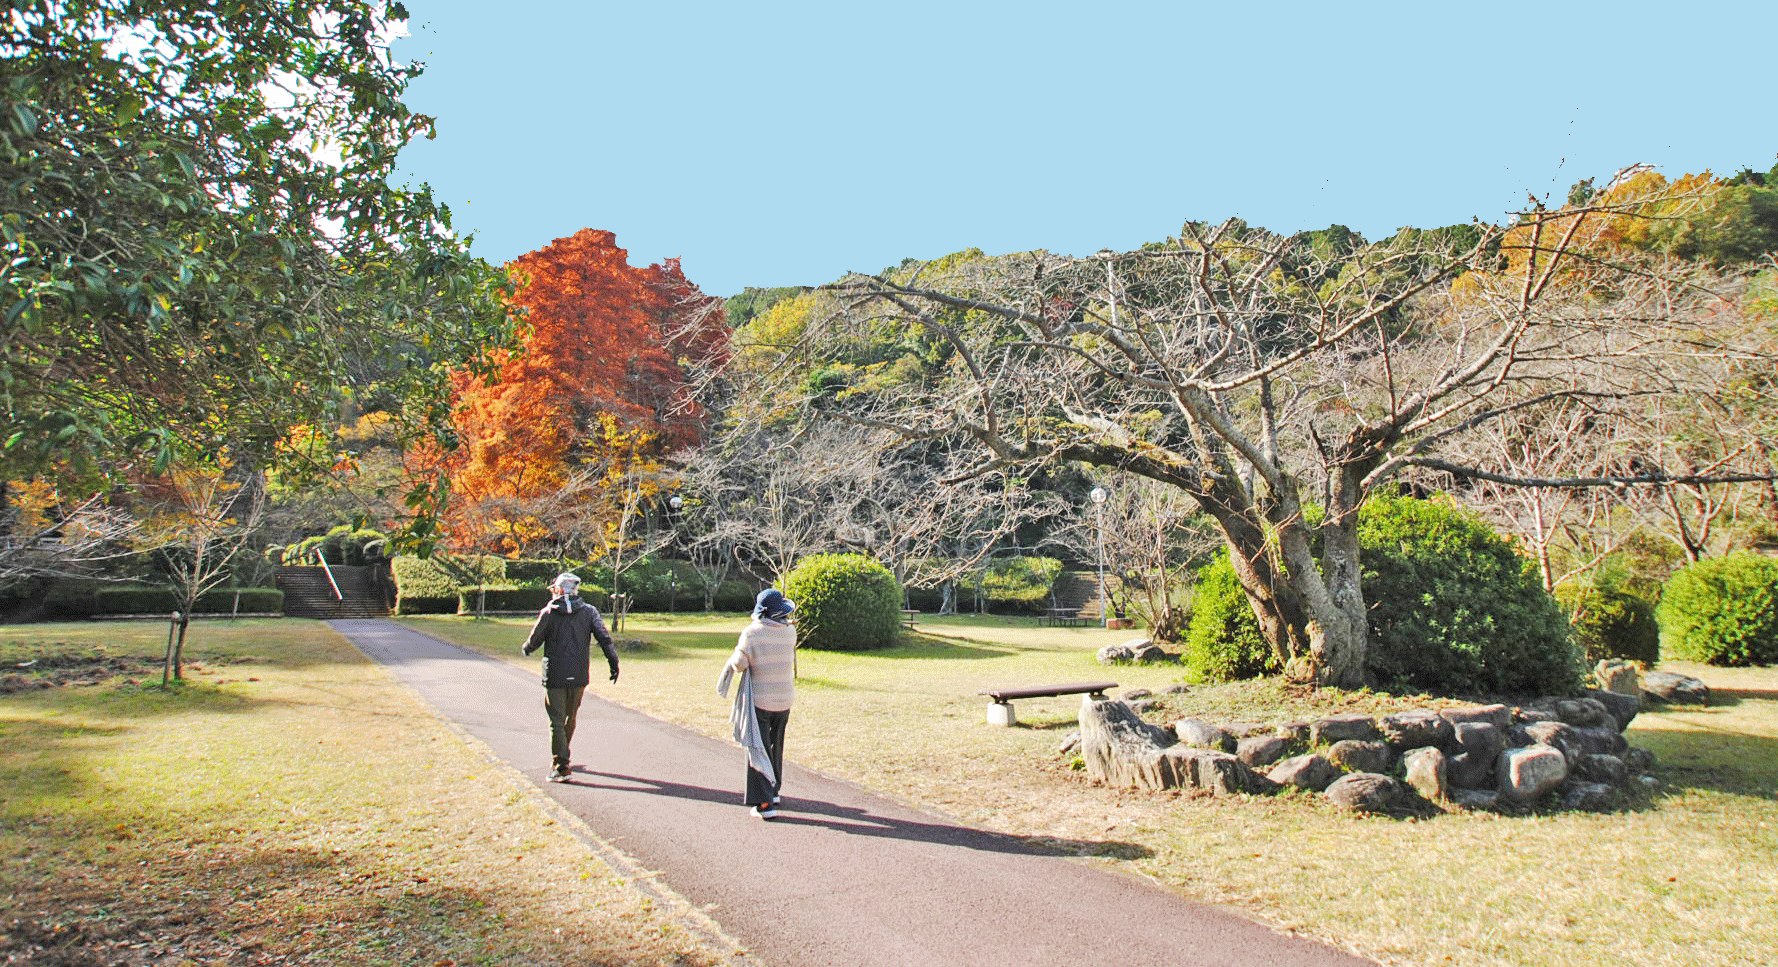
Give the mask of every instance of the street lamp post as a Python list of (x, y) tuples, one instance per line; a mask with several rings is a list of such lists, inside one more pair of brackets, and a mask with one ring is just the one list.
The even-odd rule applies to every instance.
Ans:
[(1089, 494), (1095, 506), (1095, 512), (1097, 519), (1098, 551), (1098, 579), (1102, 627), (1108, 627), (1109, 615), (1105, 583), (1104, 564), (1104, 547), (1103, 506), (1107, 496), (1106, 489), (1096, 486)]
[[(671, 514), (669, 522), (674, 531), (675, 539), (678, 525), (677, 517), (683, 507), (683, 500), (679, 494), (673, 494), (669, 498), (667, 503)], [(670, 590), (669, 613), (676, 613), (677, 579), (677, 568), (669, 568)]]

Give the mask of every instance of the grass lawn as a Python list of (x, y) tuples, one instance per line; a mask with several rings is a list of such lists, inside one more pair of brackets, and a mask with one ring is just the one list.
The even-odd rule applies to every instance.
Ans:
[(165, 623), (85, 623), (0, 626), (0, 964), (84, 965), (702, 965), (720, 962), (730, 950), (693, 928), (695, 917), (650, 899), (590, 853), (568, 827), (573, 821), (437, 718), (403, 687), (319, 622), (277, 619), (195, 623), (187, 650), (194, 659), (184, 683), (163, 691), (155, 656), (165, 648)]
[[(1630, 728), (1630, 741), (1657, 754), (1668, 789), (1645, 808), (1610, 814), (1553, 814), (1511, 818), (1482, 814), (1403, 819), (1347, 816), (1312, 796), (1225, 799), (1183, 794), (1151, 795), (1093, 786), (1054, 750), (1074, 726), (1079, 696), (1018, 702), (1019, 728), (988, 727), (981, 688), (1101, 679), (1156, 690), (1178, 680), (1177, 668), (1100, 667), (1092, 657), (1100, 645), (1129, 639), (1131, 632), (1040, 628), (1029, 618), (926, 619), (904, 647), (868, 654), (804, 652), (786, 755), (799, 763), (974, 824), (1024, 836), (1044, 836), (1182, 891), (1394, 963), (1534, 967), (1770, 964), (1778, 941), (1778, 669), (1732, 670), (1669, 663), (1664, 668), (1702, 677), (1716, 692), (1711, 706), (1644, 712)], [(648, 615), (633, 617), (623, 636), (646, 639), (649, 648), (625, 654), (622, 683), (596, 686), (598, 694), (710, 735), (727, 736), (726, 703), (714, 694), (714, 681), (742, 623), (734, 617)], [(1230, 721), (1279, 720), (1332, 711), (1410, 708), (1414, 700), (1371, 693), (1313, 693), (1273, 681), (1194, 689), (1168, 701), (1173, 713)], [(528, 619), (413, 618), (415, 628), (531, 666), (518, 652)]]

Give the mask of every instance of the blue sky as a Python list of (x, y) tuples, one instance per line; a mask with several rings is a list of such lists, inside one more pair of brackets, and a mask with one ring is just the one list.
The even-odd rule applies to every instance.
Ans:
[(1028, 2), (773, 3), (408, 0), (410, 36), (395, 42), (396, 58), (426, 64), (405, 100), (438, 120), (438, 137), (403, 150), (402, 178), (430, 183), (480, 256), (500, 263), (586, 227), (612, 230), (638, 266), (673, 256), (707, 293), (728, 296), (747, 286), (811, 284), (974, 246), (995, 253), (1040, 248), (1078, 256), (1168, 238), (1187, 219), (1240, 218), (1282, 232), (1344, 224), (1374, 240), (1402, 227), (1501, 219), (1533, 193), (1559, 200), (1574, 181), (1646, 162), (1669, 174), (1773, 167), (1778, 137), (1768, 105), (1778, 2), (1731, 0), (1696, 8), (1628, 2), (1364, 3)]

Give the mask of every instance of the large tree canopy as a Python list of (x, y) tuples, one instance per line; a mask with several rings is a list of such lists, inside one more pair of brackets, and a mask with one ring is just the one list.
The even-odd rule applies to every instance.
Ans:
[(621, 500), (604, 514), (605, 491), (636, 492), (641, 477), (659, 478), (655, 461), (666, 452), (697, 442), (706, 417), (687, 389), (685, 367), (726, 345), (721, 301), (705, 295), (681, 273), (676, 259), (643, 268), (632, 267), (612, 232), (586, 229), (515, 260), (509, 266), (516, 288), (512, 300), (524, 317), (519, 348), (494, 350), (480, 365), (457, 372), (454, 422), (462, 447), (445, 455), (417, 454), (416, 469), (447, 475), (451, 496), (447, 535), (456, 547), (511, 551), (534, 545), (589, 550), (573, 532), (617, 514)]
[(160, 464), (221, 452), (270, 454), (298, 423), (332, 425), (344, 402), (383, 406), (440, 424), (446, 413), (444, 368), (504, 335), (498, 273), (471, 257), (426, 189), (409, 190), (388, 184), (397, 150), (433, 123), (401, 104), (402, 87), (419, 69), (392, 63), (384, 43), (390, 23), (407, 17), (401, 5), (349, 0), (190, 3), (173, 0), (13, 0), (0, 27), (0, 465), (8, 477), (58, 470), (114, 472), (145, 460)]
[(1508, 421), (1534, 435), (1542, 424), (1525, 416), (1581, 406), (1603, 420), (1636, 420), (1654, 401), (1710, 392), (1715, 376), (1699, 361), (1765, 358), (1760, 345), (1733, 348), (1749, 333), (1740, 310), (1746, 277), (1657, 251), (1610, 245), (1599, 233), (1645, 211), (1647, 199), (1524, 214), (1514, 227), (1462, 226), (1366, 244), (1340, 230), (1284, 238), (1240, 224), (1187, 224), (1177, 238), (1133, 252), (1079, 260), (1040, 252), (994, 258), (968, 253), (875, 276), (856, 276), (766, 312), (743, 333), (734, 374), (759, 382), (758, 398), (808, 419), (842, 419), (920, 440), (949, 435), (974, 441), (983, 469), (1067, 460), (1120, 469), (1178, 488), (1216, 521), (1263, 631), (1292, 675), (1347, 687), (1363, 682), (1367, 622), (1357, 538), (1357, 510), (1369, 493), (1404, 476), (1497, 480), (1539, 486), (1666, 484), (1696, 476), (1681, 469), (1635, 466), (1626, 453), (1606, 467), (1505, 468), (1469, 444), (1478, 431)]

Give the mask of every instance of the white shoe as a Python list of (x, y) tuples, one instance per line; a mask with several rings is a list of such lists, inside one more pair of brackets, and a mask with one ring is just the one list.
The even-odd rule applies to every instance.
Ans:
[(752, 813), (757, 818), (764, 820), (771, 820), (777, 818), (778, 814), (776, 810), (770, 805), (761, 805), (753, 807)]

